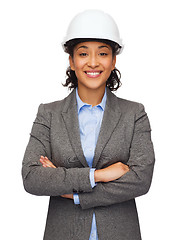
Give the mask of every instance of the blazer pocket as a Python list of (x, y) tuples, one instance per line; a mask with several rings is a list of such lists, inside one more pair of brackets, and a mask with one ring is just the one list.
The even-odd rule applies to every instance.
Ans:
[(79, 160), (76, 156), (72, 156), (72, 157), (67, 158), (66, 163), (67, 163), (67, 167), (70, 168), (82, 168), (83, 167), (80, 161)]
[(74, 157), (70, 157), (66, 160), (70, 163), (74, 163), (79, 161), (77, 157), (73, 156)]

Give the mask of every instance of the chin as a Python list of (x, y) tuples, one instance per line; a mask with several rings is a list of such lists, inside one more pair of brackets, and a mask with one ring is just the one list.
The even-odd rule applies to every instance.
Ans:
[(96, 84), (89, 84), (91, 85), (87, 85), (86, 87), (93, 90), (97, 90), (101, 88), (105, 88), (106, 85), (104, 84), (100, 85)]

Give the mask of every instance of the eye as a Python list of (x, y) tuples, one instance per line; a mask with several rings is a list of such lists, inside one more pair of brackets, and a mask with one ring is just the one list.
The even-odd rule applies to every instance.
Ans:
[(103, 52), (98, 55), (102, 56), (107, 56), (108, 54)]
[(87, 56), (87, 53), (81, 53), (78, 55), (83, 56)]

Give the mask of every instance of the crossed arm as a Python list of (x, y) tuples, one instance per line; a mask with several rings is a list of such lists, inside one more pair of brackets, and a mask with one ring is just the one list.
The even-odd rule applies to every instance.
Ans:
[[(139, 108), (136, 114), (135, 125), (132, 139), (130, 147), (130, 156), (127, 163), (128, 166), (120, 162), (112, 165), (104, 169), (95, 170), (95, 181), (97, 185), (93, 190), (91, 186), (89, 176), (90, 168), (70, 168), (56, 167), (48, 160), (51, 158), (50, 145), (50, 115), (48, 111), (45, 111), (44, 105), (41, 105), (39, 109), (38, 114), (33, 126), (30, 139), (26, 150), (23, 162), (22, 173), (24, 186), (26, 191), (35, 195), (60, 196), (68, 198), (72, 198), (73, 192), (77, 192), (79, 196), (81, 208), (86, 209), (99, 206), (105, 206), (122, 202), (129, 200), (144, 194), (148, 191), (151, 183), (155, 158), (154, 156), (153, 145), (151, 141), (150, 126), (147, 115), (144, 110), (143, 106), (139, 104)], [(42, 157), (40, 156), (47, 156), (49, 159)]]
[[(103, 169), (95, 170), (94, 177), (96, 183), (101, 182), (108, 182), (113, 181), (117, 179), (118, 179), (129, 171), (129, 167), (126, 165), (120, 162), (117, 162), (117, 163), (110, 165), (110, 166)], [(56, 167), (47, 157), (41, 156), (40, 158), (40, 162), (41, 162), (43, 167), (56, 168)], [(60, 196), (62, 197), (72, 199), (73, 199), (73, 194), (64, 194)]]

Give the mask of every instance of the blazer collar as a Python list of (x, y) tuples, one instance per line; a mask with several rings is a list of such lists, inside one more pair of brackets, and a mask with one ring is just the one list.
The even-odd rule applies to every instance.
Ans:
[[(79, 96), (78, 92), (78, 88), (76, 88), (75, 92), (76, 90), (76, 97), (77, 103), (78, 115), (80, 110), (83, 106), (87, 105), (90, 106), (90, 104), (88, 104), (82, 101)], [(106, 87), (105, 88), (105, 92), (103, 97), (101, 103), (100, 103), (97, 105), (95, 106), (100, 106), (102, 109), (104, 111), (106, 103), (107, 94)]]
[[(91, 167), (95, 168), (99, 160), (101, 154), (105, 146), (112, 134), (119, 121), (121, 114), (118, 104), (118, 100), (116, 96), (111, 92), (109, 88), (106, 88), (107, 93), (107, 97), (105, 109), (99, 134), (98, 139), (95, 150), (95, 153), (93, 161), (93, 166)], [(84, 167), (88, 167), (87, 161), (86, 161), (81, 144), (79, 125), (78, 116), (77, 104), (76, 95), (75, 89), (64, 99), (64, 103), (62, 111), (62, 116), (66, 126), (68, 133), (69, 138), (73, 149), (77, 157)]]

